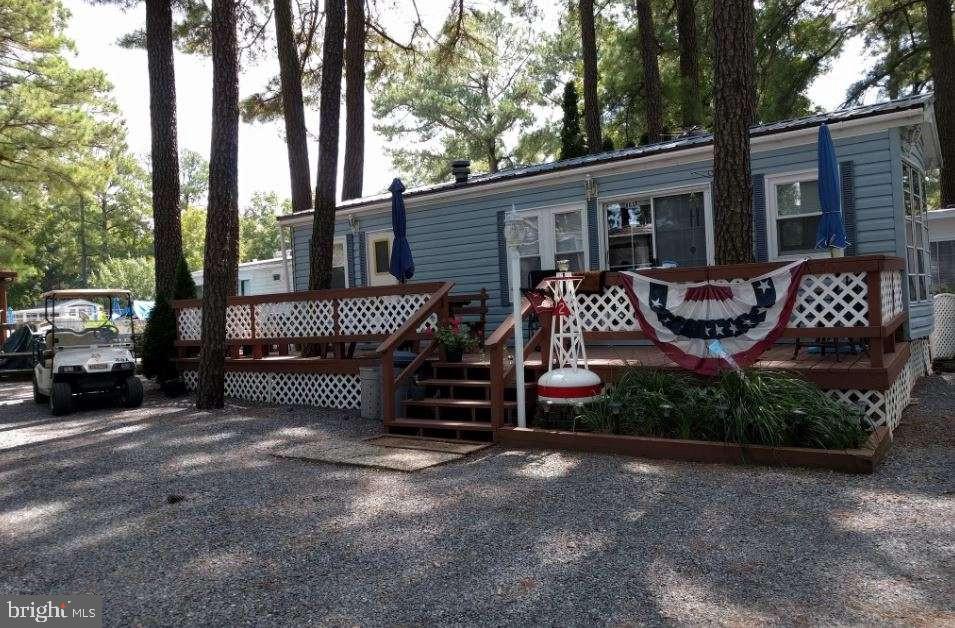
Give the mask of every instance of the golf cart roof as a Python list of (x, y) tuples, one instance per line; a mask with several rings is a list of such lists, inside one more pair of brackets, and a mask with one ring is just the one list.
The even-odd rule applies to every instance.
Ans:
[(83, 299), (109, 297), (131, 297), (131, 291), (122, 289), (117, 289), (106, 288), (102, 289), (76, 289), (54, 290), (46, 292), (40, 296), (44, 299)]

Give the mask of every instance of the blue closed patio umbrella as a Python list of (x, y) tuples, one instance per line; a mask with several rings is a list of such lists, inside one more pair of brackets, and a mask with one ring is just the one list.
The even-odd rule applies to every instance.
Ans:
[(394, 238), (390, 261), (390, 272), (399, 282), (403, 283), (413, 277), (415, 268), (412, 253), (407, 238), (406, 212), (402, 195), (405, 187), (399, 178), (395, 178), (389, 188), (392, 195), (392, 223)]
[(839, 170), (833, 142), (827, 124), (822, 124), (819, 129), (818, 138), (818, 189), (821, 212), (821, 216), (818, 224), (816, 240), (816, 249), (823, 249), (829, 248), (834, 256), (838, 255), (834, 249), (844, 249), (848, 246), (841, 208), (841, 200)]

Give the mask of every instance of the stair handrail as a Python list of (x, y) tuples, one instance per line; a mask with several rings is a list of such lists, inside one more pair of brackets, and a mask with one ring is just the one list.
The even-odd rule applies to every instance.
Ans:
[(415, 312), (406, 319), (405, 323), (378, 346), (376, 353), (380, 361), (382, 388), (382, 420), (387, 425), (395, 420), (395, 390), (416, 371), (420, 368), (423, 364), (437, 349), (437, 343), (432, 340), (423, 350), (419, 350), (415, 359), (396, 376), (394, 372), (394, 353), (401, 344), (413, 336), (417, 336), (418, 330), (434, 312), (438, 311), (438, 319), (441, 324), (447, 320), (449, 304), (448, 295), (454, 286), (454, 282), (443, 282)]
[[(504, 414), (504, 390), (508, 382), (514, 377), (516, 366), (512, 361), (509, 365), (505, 364), (504, 351), (507, 341), (514, 336), (515, 320), (513, 314), (509, 314), (486, 342), (485, 348), (489, 355), (491, 419), (493, 429), (498, 429), (503, 426)], [(550, 338), (552, 318), (549, 314), (541, 317), (540, 326), (524, 346), (524, 354), (525, 358), (540, 350), (542, 365), (546, 368), (550, 361)], [(533, 312), (533, 307), (527, 299), (523, 297), (519, 311), (522, 322)], [(541, 288), (543, 282), (537, 287)]]

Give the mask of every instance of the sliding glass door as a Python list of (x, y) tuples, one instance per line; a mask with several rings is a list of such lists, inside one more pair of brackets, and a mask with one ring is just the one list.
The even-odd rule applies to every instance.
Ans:
[(657, 266), (666, 263), (672, 263), (682, 267), (708, 265), (707, 236), (707, 218), (703, 191), (629, 199), (603, 203), (607, 232), (606, 249), (608, 270), (627, 270)]

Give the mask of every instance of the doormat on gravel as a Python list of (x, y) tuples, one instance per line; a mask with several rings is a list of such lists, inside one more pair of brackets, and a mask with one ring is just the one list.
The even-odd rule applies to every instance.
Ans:
[(273, 453), (279, 457), (314, 462), (368, 467), (405, 472), (412, 472), (464, 458), (464, 454), (445, 451), (433, 451), (385, 446), (363, 442), (332, 445), (304, 444)]
[(368, 443), (385, 447), (410, 449), (461, 454), (466, 455), (489, 447), (494, 443), (486, 443), (463, 441), (448, 441), (430, 438), (420, 438), (405, 436), (384, 435), (369, 438), (364, 441)]

